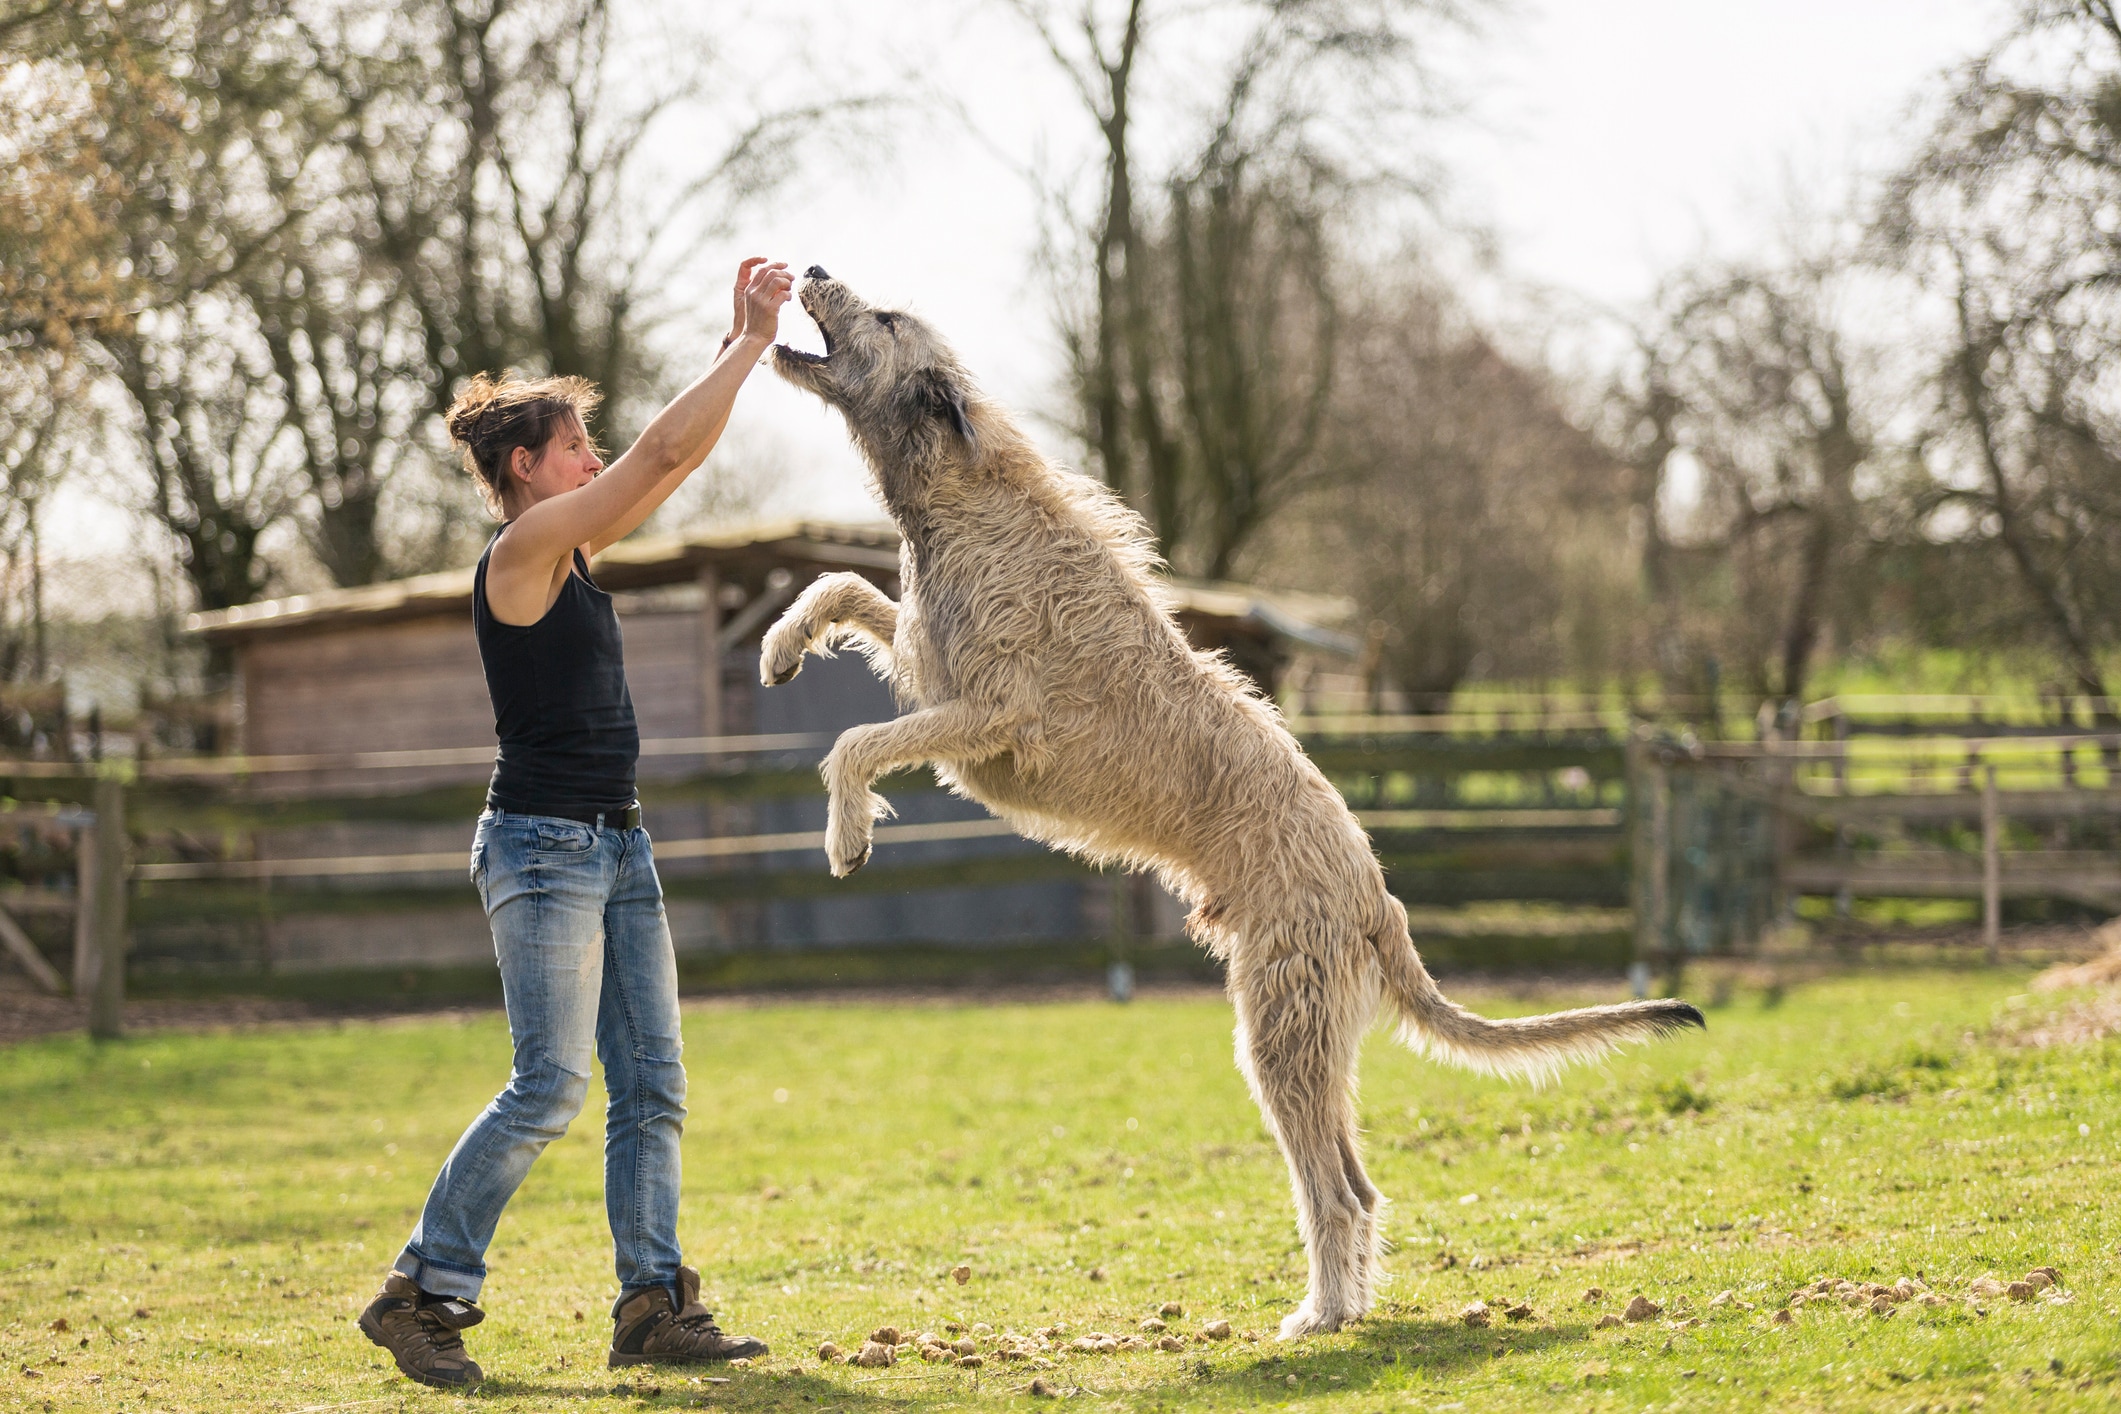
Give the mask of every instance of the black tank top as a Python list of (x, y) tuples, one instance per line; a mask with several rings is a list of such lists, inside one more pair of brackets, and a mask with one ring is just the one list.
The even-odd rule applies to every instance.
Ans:
[(527, 814), (624, 808), (634, 802), (639, 738), (624, 670), (621, 631), (610, 596), (594, 585), (579, 549), (573, 553), (573, 568), (552, 607), (534, 625), (511, 626), (494, 619), (486, 600), (487, 569), (498, 531), (479, 560), (474, 579), (474, 630), (493, 708), (499, 748), (488, 801), (500, 810)]

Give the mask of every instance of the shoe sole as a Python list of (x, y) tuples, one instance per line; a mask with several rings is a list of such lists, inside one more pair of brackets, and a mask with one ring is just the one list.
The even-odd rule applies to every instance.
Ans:
[(370, 1314), (364, 1311), (358, 1320), (358, 1326), (371, 1342), (391, 1355), (399, 1371), (411, 1380), (431, 1388), (450, 1390), (468, 1389), (483, 1381), (483, 1375), (459, 1381), (448, 1381), (420, 1371), (408, 1365), (402, 1356), (392, 1348), (382, 1334), (379, 1323), (375, 1322)]
[(758, 1359), (769, 1353), (765, 1348), (748, 1356), (735, 1355), (687, 1357), (668, 1354), (663, 1354), (608, 1352), (607, 1369), (617, 1369), (628, 1366), (662, 1364), (686, 1364), (699, 1365), (723, 1363), (739, 1358)]

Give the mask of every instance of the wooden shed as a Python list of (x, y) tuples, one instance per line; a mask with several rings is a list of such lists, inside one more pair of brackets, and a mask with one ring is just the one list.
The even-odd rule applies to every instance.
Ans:
[[(758, 639), (784, 606), (820, 572), (856, 571), (896, 596), (900, 542), (892, 526), (787, 520), (620, 542), (593, 563), (593, 576), (616, 600), (643, 747), (640, 769), (648, 826), (659, 842), (820, 829), (824, 801), (808, 794), (732, 803), (658, 799), (651, 783), (694, 775), (717, 749), (773, 750), (780, 743), (814, 761), (830, 733), (895, 714), (893, 699), (857, 656), (812, 661), (793, 683), (766, 691), (757, 684)], [(344, 796), (477, 782), (490, 772), (494, 726), (471, 628), (472, 569), (467, 568), (385, 584), (301, 595), (191, 617), (187, 629), (234, 649), (238, 676), (237, 732), (242, 753), (271, 772), (253, 778), (272, 794)], [(989, 886), (733, 903), (687, 900), (673, 889), (670, 921), (681, 952), (924, 942), (968, 945), (1093, 936), (1104, 927), (1102, 895), (1074, 878)], [(468, 890), (465, 904), (394, 919), (387, 930), (358, 914), (276, 917), (257, 946), (270, 968), (464, 963), (490, 955), (486, 930)], [(1221, 649), (1267, 686), (1296, 652), (1351, 652), (1345, 602), (1220, 585), (1173, 583), (1183, 623), (1196, 642)], [(470, 820), (441, 825), (346, 822), (275, 829), (255, 843), (260, 858), (444, 852), (468, 843)], [(1009, 835), (891, 846), (897, 857), (941, 861), (1040, 848)], [(979, 807), (930, 791), (893, 797), (902, 822), (983, 818)], [(667, 880), (721, 867), (704, 856), (658, 863)], [(822, 860), (805, 850), (764, 860), (823, 872)]]

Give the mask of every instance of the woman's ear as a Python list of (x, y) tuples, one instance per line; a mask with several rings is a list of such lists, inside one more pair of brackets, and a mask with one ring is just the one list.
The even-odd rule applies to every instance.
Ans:
[(527, 483), (533, 468), (533, 461), (529, 449), (519, 446), (510, 450), (510, 471), (513, 477)]

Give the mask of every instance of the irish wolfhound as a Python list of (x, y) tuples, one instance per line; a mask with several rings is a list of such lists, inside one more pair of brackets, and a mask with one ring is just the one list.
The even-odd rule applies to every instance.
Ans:
[(889, 811), (871, 783), (892, 770), (932, 762), (942, 780), (1030, 836), (1095, 861), (1151, 868), (1191, 907), (1187, 930), (1224, 963), (1237, 1018), (1237, 1061), (1288, 1163), (1309, 1270), (1306, 1299), (1279, 1327), (1284, 1339), (1334, 1329), (1370, 1310), (1379, 1269), (1381, 1196), (1363, 1171), (1352, 1091), (1359, 1044), (1385, 997), (1395, 1006), (1401, 1039), (1419, 1051), (1483, 1071), (1538, 1076), (1620, 1044), (1703, 1023), (1699, 1011), (1680, 1000), (1648, 1000), (1496, 1022), (1448, 1001), (1424, 968), (1362, 828), (1277, 715), (1225, 661), (1189, 647), (1159, 593), (1145, 525), (1103, 486), (1048, 462), (922, 320), (872, 306), (813, 266), (798, 295), (824, 336), (824, 356), (777, 346), (775, 370), (840, 410), (903, 537), (898, 604), (853, 573), (828, 574), (807, 587), (764, 638), (761, 671), (768, 685), (792, 679), (806, 653), (851, 640), (912, 710), (841, 734), (822, 767), (830, 791), (827, 853), (832, 873), (844, 877), (868, 858), (874, 821)]

